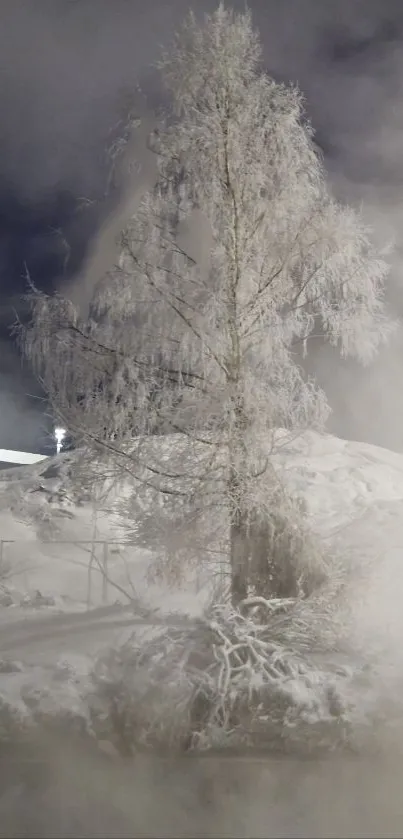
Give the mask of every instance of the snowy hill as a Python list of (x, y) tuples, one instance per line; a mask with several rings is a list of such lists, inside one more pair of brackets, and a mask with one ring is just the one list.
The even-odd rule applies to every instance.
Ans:
[[(179, 591), (167, 591), (162, 584), (152, 583), (146, 578), (151, 555), (125, 543), (126, 533), (112, 501), (107, 512), (98, 513), (94, 531), (94, 508), (88, 494), (78, 492), (72, 481), (72, 469), (77, 453), (68, 453), (39, 463), (0, 472), (0, 538), (3, 542), (2, 555), (8, 578), (4, 582), (18, 592), (17, 603), (28, 591), (31, 596), (38, 590), (45, 596), (54, 598), (56, 610), (82, 610), (87, 607), (126, 601), (119, 588), (129, 590), (152, 608), (166, 611), (198, 613), (203, 603), (203, 595), (193, 580)], [(277, 469), (291, 489), (303, 499), (312, 528), (323, 538), (330, 549), (338, 549), (354, 565), (364, 565), (365, 571), (354, 592), (354, 608), (359, 616), (359, 632), (377, 632), (378, 641), (388, 633), (395, 638), (403, 625), (400, 605), (403, 594), (403, 574), (401, 560), (403, 545), (403, 456), (371, 445), (347, 441), (331, 436), (310, 432), (293, 440), (282, 434), (274, 461)], [(107, 586), (106, 601), (100, 569), (105, 556), (104, 542), (108, 542), (108, 576), (119, 587)], [(94, 536), (96, 542), (89, 597), (89, 562)], [(0, 608), (3, 620), (11, 618), (11, 610)]]
[[(0, 475), (0, 538), (3, 542), (3, 560), (10, 567), (10, 578), (20, 588), (27, 587), (83, 606), (86, 602), (88, 565), (93, 539), (97, 542), (98, 559), (103, 540), (110, 542), (109, 551), (110, 572), (123, 588), (127, 583), (127, 563), (135, 577), (134, 584), (140, 595), (150, 596), (154, 606), (159, 595), (166, 606), (166, 593), (147, 585), (144, 575), (149, 559), (146, 553), (124, 545), (126, 534), (112, 498), (104, 511), (98, 511), (95, 525), (90, 493), (78, 490), (72, 479), (72, 470), (77, 453), (67, 453), (32, 465), (2, 471)], [(291, 490), (303, 499), (312, 528), (331, 546), (368, 560), (382, 557), (376, 572), (377, 585), (394, 570), (394, 590), (386, 592), (393, 602), (400, 598), (398, 569), (403, 538), (403, 456), (371, 445), (343, 440), (336, 437), (310, 432), (292, 440), (282, 433), (274, 460), (277, 470)], [(195, 592), (171, 593), (170, 606), (185, 610), (195, 608)], [(93, 587), (93, 605), (101, 605), (100, 574), (95, 574), (99, 581)], [(109, 602), (119, 597), (116, 591), (109, 594)]]
[(350, 593), (350, 603), (355, 615), (355, 625), (358, 638), (365, 647), (387, 649), (394, 663), (402, 656), (400, 639), (403, 633), (403, 613), (401, 605), (403, 600), (403, 455), (372, 445), (344, 440), (328, 435), (321, 436), (311, 432), (286, 445), (277, 458), (277, 464), (289, 486), (304, 499), (312, 528), (324, 538), (330, 549), (344, 556), (358, 574)]
[(403, 455), (369, 444), (344, 440), (330, 435), (320, 435), (314, 432), (309, 432), (291, 441), (284, 434), (284, 444), (275, 458), (276, 465), (292, 489), (304, 498), (314, 526), (328, 536), (334, 529), (361, 518), (366, 511), (375, 510), (378, 504), (392, 504), (403, 500)]

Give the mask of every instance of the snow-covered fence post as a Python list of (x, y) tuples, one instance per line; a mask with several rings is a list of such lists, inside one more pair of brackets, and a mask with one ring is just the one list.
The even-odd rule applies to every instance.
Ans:
[(87, 599), (86, 597), (87, 603), (86, 602), (87, 607), (87, 611), (90, 608), (91, 604), (91, 599), (92, 569), (92, 559), (91, 557), (88, 564), (87, 579)]
[(0, 542), (0, 580), (5, 578), (5, 577), (9, 576), (10, 568), (7, 569), (5, 557), (6, 550), (5, 546), (8, 544), (13, 544), (14, 540), (1, 539)]

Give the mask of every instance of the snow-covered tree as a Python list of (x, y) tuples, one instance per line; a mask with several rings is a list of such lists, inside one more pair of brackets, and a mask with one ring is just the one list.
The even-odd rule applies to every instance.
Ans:
[[(137, 512), (153, 531), (172, 559), (182, 553), (224, 552), (229, 560), (233, 602), (244, 599), (259, 563), (269, 569), (275, 591), (285, 590), (288, 570), (273, 565), (271, 554), (279, 493), (270, 460), (278, 428), (298, 432), (308, 427), (322, 428), (329, 410), (325, 395), (303, 372), (300, 355), (311, 335), (321, 334), (343, 354), (369, 363), (390, 331), (383, 300), (387, 265), (376, 251), (359, 214), (332, 199), (304, 110), (300, 90), (276, 82), (262, 71), (260, 43), (248, 13), (237, 15), (222, 5), (200, 24), (191, 13), (160, 62), (161, 75), (171, 98), (172, 110), (158, 137), (158, 181), (124, 231), (119, 266), (100, 284), (89, 320), (83, 321), (68, 301), (34, 293), (32, 323), (24, 334), (25, 350), (47, 390), (54, 410), (68, 429), (91, 448), (109, 455), (118, 473), (135, 480)], [(197, 228), (200, 220), (208, 256), (200, 264), (179, 242), (178, 231), (184, 219)]]

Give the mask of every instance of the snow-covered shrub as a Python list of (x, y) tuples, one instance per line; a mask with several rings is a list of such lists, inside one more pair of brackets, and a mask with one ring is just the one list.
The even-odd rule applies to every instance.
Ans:
[(6, 697), (0, 694), (0, 747), (6, 743), (16, 743), (26, 736), (29, 731), (31, 726), (30, 716), (22, 701), (13, 701)]
[(306, 516), (299, 498), (290, 496), (278, 480), (271, 494), (270, 504), (264, 514), (258, 514), (253, 517), (249, 526), (249, 586), (250, 590), (267, 598), (280, 597), (294, 597), (311, 594), (325, 582), (330, 570), (320, 541), (314, 533), (310, 530)]
[(340, 611), (340, 586), (335, 585), (308, 598), (278, 599), (250, 598), (239, 612), (230, 605), (213, 607), (203, 620), (191, 621), (181, 626), (160, 628), (148, 637), (138, 638), (104, 655), (97, 661), (92, 674), (94, 691), (92, 699), (93, 724), (98, 737), (111, 740), (119, 751), (127, 754), (136, 748), (201, 750), (232, 747), (311, 751), (353, 745), (358, 729), (370, 723), (370, 712), (360, 712), (361, 695), (366, 689), (366, 668), (349, 647), (347, 625), (344, 636), (334, 615)]
[[(0, 607), (8, 607), (13, 605), (14, 599), (10, 589), (4, 583), (0, 583)], [(1, 566), (0, 569), (0, 579), (5, 579), (1, 575)]]

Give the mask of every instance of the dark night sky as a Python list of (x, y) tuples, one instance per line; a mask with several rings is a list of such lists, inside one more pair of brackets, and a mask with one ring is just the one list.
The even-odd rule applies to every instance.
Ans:
[[(30, 395), (37, 393), (29, 371), (23, 369), (6, 333), (13, 308), (24, 289), (24, 264), (39, 287), (49, 290), (77, 275), (90, 238), (95, 235), (106, 206), (101, 200), (105, 186), (105, 148), (127, 95), (139, 81), (152, 106), (160, 101), (158, 83), (150, 65), (188, 7), (188, 0), (47, 0), (1, 0), (0, 13), (0, 447), (35, 449), (44, 445), (43, 405)], [(363, 204), (380, 237), (395, 235), (397, 247), (389, 296), (394, 307), (403, 312), (400, 261), (403, 167), (403, 5), (402, 0), (249, 0), (255, 23), (261, 31), (266, 67), (276, 78), (297, 81), (307, 96), (307, 104), (334, 188), (339, 197)], [(346, 432), (356, 409), (344, 392), (358, 391), (351, 368), (336, 390)], [(384, 440), (379, 430), (366, 434), (352, 424), (352, 436), (366, 436), (384, 444), (397, 445), (392, 425)], [(322, 377), (335, 378), (334, 368), (324, 361), (321, 370)], [(197, 0), (196, 8), (210, 10), (217, 4), (208, 0)], [(392, 367), (400, 372), (402, 362), (394, 356)], [(234, 0), (232, 5), (242, 10), (244, 0)], [(67, 267), (65, 240), (71, 250)], [(86, 210), (81, 199), (93, 202)], [(387, 381), (381, 368), (377, 378)]]

